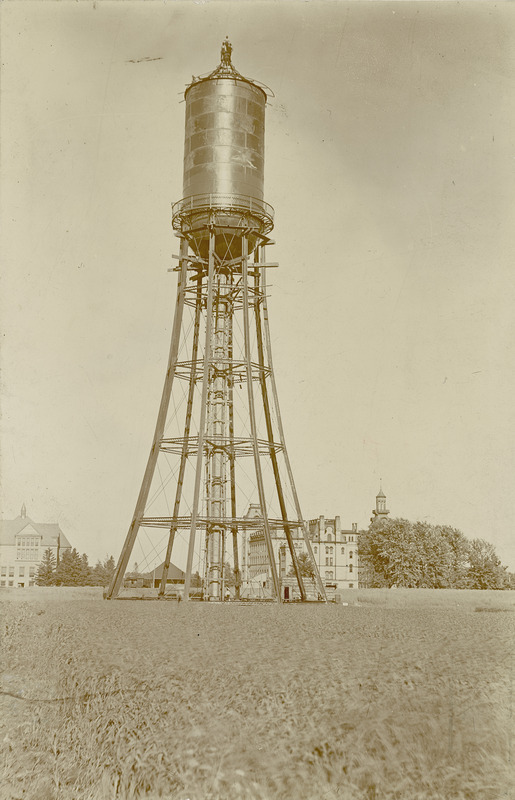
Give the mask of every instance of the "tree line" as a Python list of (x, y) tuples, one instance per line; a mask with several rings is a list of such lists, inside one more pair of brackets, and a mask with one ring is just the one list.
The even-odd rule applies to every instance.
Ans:
[(55, 555), (50, 547), (43, 553), (43, 558), (36, 574), (35, 580), (38, 585), (45, 586), (107, 586), (110, 582), (115, 570), (115, 560), (111, 555), (103, 561), (98, 560), (95, 566), (90, 566), (87, 554), (80, 555), (76, 549), (64, 550), (58, 564)]
[(432, 525), (421, 521), (413, 522), (400, 518), (385, 520), (360, 533), (358, 546), (359, 562), (359, 581), (361, 586), (370, 588), (393, 587), (495, 589), (515, 588), (514, 578), (501, 563), (492, 544), (482, 539), (469, 539), (459, 530), (449, 526)]
[[(389, 587), (498, 589), (515, 588), (515, 575), (509, 573), (498, 557), (492, 544), (482, 539), (469, 539), (459, 530), (449, 526), (432, 525), (422, 521), (414, 522), (399, 518), (385, 520), (359, 533), (358, 547), (359, 563), (359, 582), (362, 587), (374, 588)], [(80, 555), (75, 548), (63, 552), (58, 564), (54, 552), (49, 548), (45, 552), (36, 575), (36, 584), (44, 586), (108, 586), (115, 571), (115, 560), (111, 555), (102, 562), (98, 560), (95, 566), (90, 566), (87, 554)], [(307, 553), (300, 553), (299, 558), (300, 573), (306, 577), (314, 577), (314, 568)], [(233, 572), (227, 563), (225, 573), (225, 585), (231, 586), (235, 584)], [(139, 572), (135, 563), (133, 575)]]

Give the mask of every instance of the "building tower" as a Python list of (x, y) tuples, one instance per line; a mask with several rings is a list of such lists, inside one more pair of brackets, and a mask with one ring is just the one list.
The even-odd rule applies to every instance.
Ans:
[(379, 492), (376, 496), (376, 508), (372, 512), (372, 516), (370, 521), (373, 525), (383, 520), (387, 517), (390, 512), (386, 507), (386, 496), (384, 493), (381, 484)]
[[(132, 521), (106, 598), (117, 597), (136, 541), (146, 543), (155, 560), (164, 559), (159, 595), (163, 597), (172, 556), (186, 560), (184, 598), (188, 600), (193, 569), (204, 579), (204, 598), (223, 600), (227, 561), (232, 560), (237, 593), (240, 582), (239, 552), (242, 536), (257, 528), (263, 530), (271, 569), (272, 593), (280, 603), (281, 591), (272, 543), (272, 531), (283, 530), (290, 551), (301, 598), (308, 597), (295, 552), (295, 540), (303, 537), (307, 548), (311, 552), (285, 444), (273, 369), (267, 305), (267, 269), (279, 265), (267, 262), (266, 251), (273, 226), (273, 208), (263, 200), (264, 170), (264, 122), (267, 93), (261, 85), (242, 76), (231, 63), (232, 48), (227, 38), (222, 44), (220, 65), (208, 75), (193, 79), (184, 92), (186, 119), (184, 159), (183, 197), (172, 209), (172, 226), (180, 242), (177, 292), (169, 358), (153, 441)], [(243, 512), (252, 503), (258, 503), (259, 514), (250, 517)], [(317, 572), (317, 593), (325, 600), (325, 589)], [(141, 568), (141, 553), (136, 554)]]

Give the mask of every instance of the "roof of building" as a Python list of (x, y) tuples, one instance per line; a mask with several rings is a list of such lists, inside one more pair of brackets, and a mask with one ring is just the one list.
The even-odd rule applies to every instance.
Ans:
[[(167, 580), (170, 581), (185, 581), (185, 572), (181, 571), (178, 567), (171, 563), (168, 571)], [(160, 580), (162, 577), (164, 565), (164, 561), (163, 563), (156, 567), (155, 569), (143, 574), (142, 577), (151, 579)]]
[(377, 498), (381, 497), (382, 498), (386, 498), (386, 496), (383, 491), (381, 486), (378, 494), (376, 496)]
[(262, 517), (260, 504), (251, 502), (245, 515), (245, 518), (257, 518)]
[(41, 545), (42, 547), (56, 546), (58, 537), (60, 537), (60, 548), (71, 548), (71, 545), (62, 531), (58, 523), (39, 523), (34, 521), (29, 517), (21, 514), (13, 520), (0, 520), (0, 545), (15, 545), (17, 535), (23, 532), (25, 528), (30, 527), (42, 536)]

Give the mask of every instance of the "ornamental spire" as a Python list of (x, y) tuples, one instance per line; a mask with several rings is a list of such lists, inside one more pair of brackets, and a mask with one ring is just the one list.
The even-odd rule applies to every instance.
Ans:
[(232, 66), (231, 62), (232, 46), (228, 39), (227, 35), (225, 39), (222, 43), (221, 48), (221, 65), (228, 67)]

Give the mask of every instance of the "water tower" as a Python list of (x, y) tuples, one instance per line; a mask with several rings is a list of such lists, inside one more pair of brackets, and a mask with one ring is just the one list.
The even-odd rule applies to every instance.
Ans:
[[(306, 600), (307, 593), (296, 555), (305, 547), (311, 556), (311, 545), (303, 520), (286, 447), (273, 370), (267, 303), (267, 271), (277, 265), (267, 261), (266, 251), (273, 226), (273, 208), (264, 201), (264, 128), (267, 91), (259, 84), (242, 76), (231, 63), (231, 45), (227, 39), (222, 44), (220, 65), (208, 75), (194, 79), (185, 92), (185, 133), (183, 199), (173, 205), (172, 224), (180, 243), (177, 291), (168, 364), (154, 436), (134, 514), (106, 598), (117, 597), (137, 540), (141, 538), (157, 560), (163, 558), (159, 595), (164, 596), (171, 559), (181, 547), (185, 563), (184, 600), (190, 597), (192, 573), (204, 577), (204, 599), (223, 600), (224, 572), (231, 559), (237, 587), (241, 584), (240, 548), (261, 535), (271, 583), (271, 593), (280, 602), (282, 577), (277, 567), (274, 543), (286, 539), (301, 599)], [(317, 571), (315, 578), (318, 595), (325, 599), (325, 589)], [(254, 515), (244, 513), (250, 506), (259, 510)]]

